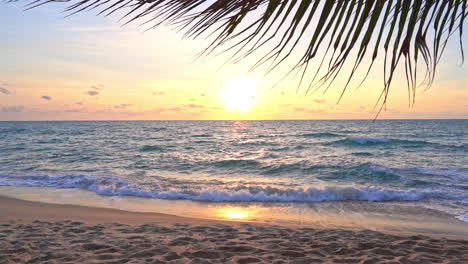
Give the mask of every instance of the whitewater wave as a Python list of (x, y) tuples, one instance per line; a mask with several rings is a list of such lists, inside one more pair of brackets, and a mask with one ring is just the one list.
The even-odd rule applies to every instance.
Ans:
[(459, 215), (461, 216), (456, 216), (456, 218), (464, 222), (467, 222), (468, 224), (468, 215)]
[(45, 175), (30, 176), (0, 175), (0, 186), (49, 187), (53, 188), (80, 189), (91, 191), (101, 195), (112, 196), (130, 196), (174, 200), (178, 199), (215, 202), (313, 202), (336, 201), (369, 201), (373, 202), (392, 201), (417, 201), (427, 199), (464, 200), (468, 197), (438, 191), (420, 190), (401, 190), (367, 187), (331, 187), (317, 188), (313, 187), (305, 189), (301, 188), (284, 188), (268, 186), (237, 185), (230, 187), (217, 187), (189, 188), (186, 184), (182, 189), (175, 186), (162, 188), (160, 184), (142, 184), (134, 183), (122, 178), (113, 176), (101, 177), (86, 175), (49, 176)]

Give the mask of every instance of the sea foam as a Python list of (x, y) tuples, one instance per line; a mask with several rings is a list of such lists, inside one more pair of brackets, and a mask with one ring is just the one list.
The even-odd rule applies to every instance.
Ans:
[(457, 216), (456, 218), (464, 222), (468, 222), (468, 215), (459, 215), (461, 216)]

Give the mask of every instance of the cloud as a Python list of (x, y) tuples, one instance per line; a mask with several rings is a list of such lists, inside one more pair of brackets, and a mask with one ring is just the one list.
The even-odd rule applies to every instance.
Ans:
[(313, 100), (313, 101), (318, 104), (322, 104), (326, 102), (326, 100), (324, 99), (317, 99)]
[(195, 109), (203, 109), (207, 107), (202, 105), (196, 104), (188, 104), (183, 106), (186, 106), (184, 107)]
[(0, 93), (1, 93), (8, 95), (12, 93), (7, 89), (3, 87), (0, 87)]
[(67, 109), (69, 110), (64, 110), (65, 113), (84, 113), (88, 111), (81, 109)]
[(163, 111), (168, 111), (177, 112), (181, 112), (182, 110), (182, 108), (180, 107), (173, 107), (171, 108), (163, 109)]
[(20, 105), (21, 106), (11, 106), (3, 107), (1, 108), (1, 112), (8, 113), (15, 113), (24, 111), (25, 107)]
[(213, 107), (207, 106), (196, 104), (185, 104), (187, 105), (183, 105), (183, 107), (191, 109), (200, 109), (205, 111), (210, 110), (220, 110), (224, 108), (218, 107)]
[(399, 113), (401, 112), (397, 109), (389, 108), (384, 108), (383, 111), (391, 113)]
[(92, 85), (91, 88), (97, 90), (103, 90), (105, 86), (101, 84), (95, 84), (97, 85)]
[(47, 100), (52, 100), (52, 97), (48, 96), (41, 96), (42, 99)]
[(163, 112), (182, 112), (182, 108), (178, 106), (174, 106), (176, 107), (164, 108), (159, 108), (154, 110), (154, 112), (160, 113)]
[(319, 110), (311, 109), (300, 107), (296, 107), (294, 110), (294, 112), (300, 112), (312, 114), (321, 113), (325, 111), (323, 110)]
[(224, 108), (220, 107), (215, 107), (202, 105), (196, 104), (183, 104), (185, 105), (181, 105), (168, 108), (161, 108), (154, 110), (157, 112), (179, 112), (177, 113), (184, 112), (200, 112), (198, 113), (204, 112), (208, 112), (214, 110), (221, 110)]
[(165, 92), (163, 91), (155, 91), (157, 92), (153, 92), (153, 95), (161, 96), (165, 94)]
[(360, 106), (357, 110), (357, 112), (366, 112), (367, 108), (364, 106)]
[(95, 91), (88, 91), (87, 94), (91, 96), (95, 96), (99, 94), (99, 92)]
[(120, 105), (115, 105), (114, 108), (119, 109), (124, 109), (128, 107), (132, 106), (132, 104), (118, 104)]

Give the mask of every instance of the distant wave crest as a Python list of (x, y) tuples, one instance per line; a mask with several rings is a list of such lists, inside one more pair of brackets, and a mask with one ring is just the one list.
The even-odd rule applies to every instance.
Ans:
[(205, 138), (212, 137), (212, 135), (208, 134), (194, 134), (196, 135), (192, 135), (191, 137), (196, 138)]
[(457, 148), (455, 149), (461, 148), (465, 148), (465, 145), (456, 146), (454, 145), (442, 145), (437, 143), (420, 140), (407, 140), (401, 139), (379, 138), (355, 137), (348, 138), (325, 143), (328, 145), (356, 146), (364, 146), (387, 145), (398, 145), (402, 146), (415, 148), (420, 147), (431, 146), (440, 147)]
[(13, 133), (11, 134), (26, 132), (29, 130), (22, 128), (1, 128), (0, 131), (2, 133)]
[(325, 132), (321, 132), (319, 133), (311, 133), (301, 134), (300, 136), (308, 138), (323, 138), (336, 137), (340, 137), (341, 135), (333, 133)]
[(238, 159), (233, 159), (229, 160), (224, 160), (218, 161), (211, 163), (216, 167), (226, 168), (237, 167), (259, 167), (260, 165), (260, 163), (254, 160)]
[(142, 147), (139, 150), (142, 152), (160, 152), (164, 150), (161, 147), (152, 145), (146, 145)]

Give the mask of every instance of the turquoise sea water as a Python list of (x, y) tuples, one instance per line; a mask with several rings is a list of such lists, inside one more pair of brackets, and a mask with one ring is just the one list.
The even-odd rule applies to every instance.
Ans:
[(331, 201), (401, 202), (425, 206), (448, 213), (468, 222), (468, 120), (363, 120), (359, 121), (126, 121), (104, 122), (0, 122), (0, 185), (83, 189), (109, 196), (135, 196), (160, 199), (181, 199), (210, 202), (317, 203)]

